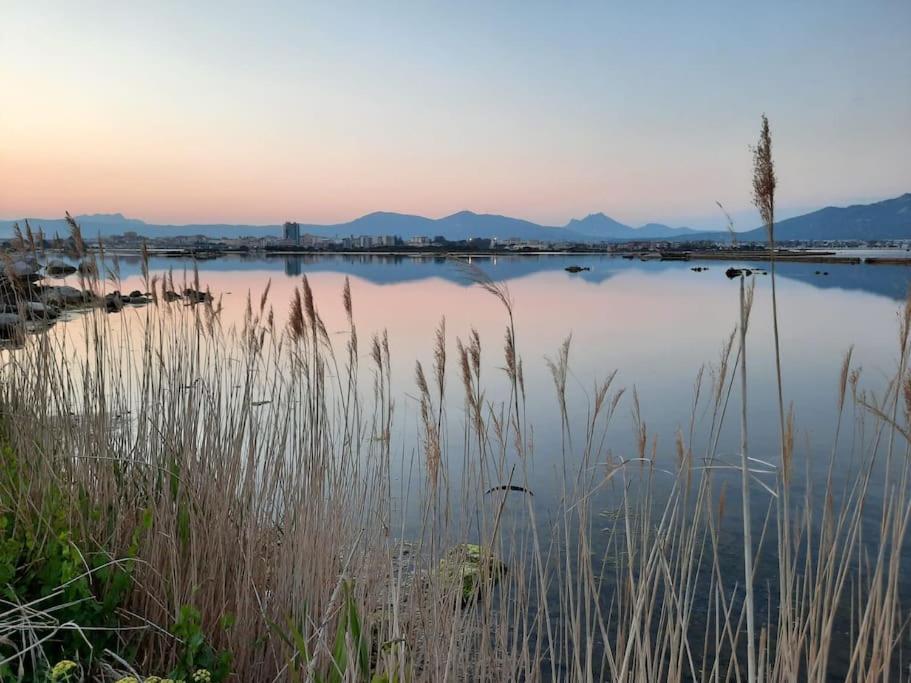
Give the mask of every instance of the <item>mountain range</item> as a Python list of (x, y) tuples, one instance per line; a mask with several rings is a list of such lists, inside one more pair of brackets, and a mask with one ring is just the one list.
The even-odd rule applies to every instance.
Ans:
[[(729, 233), (721, 231), (703, 231), (654, 223), (633, 227), (619, 222), (602, 213), (594, 213), (580, 219), (572, 219), (563, 227), (547, 226), (512, 217), (463, 211), (439, 219), (389, 212), (375, 212), (345, 223), (329, 225), (301, 224), (301, 233), (338, 238), (355, 235), (397, 235), (406, 239), (417, 236), (440, 236), (453, 241), (476, 237), (506, 239), (588, 242), (642, 240), (729, 240)], [(870, 204), (826, 208), (777, 222), (776, 240), (836, 240), (911, 239), (911, 192), (898, 197)], [(130, 231), (149, 238), (201, 235), (209, 238), (278, 237), (282, 236), (282, 225), (199, 224), (177, 225), (152, 224), (116, 213), (77, 216), (85, 238), (106, 237)], [(48, 237), (69, 235), (65, 219), (28, 218), (33, 229), (41, 228)], [(737, 232), (737, 239), (744, 242), (765, 240), (765, 228)], [(0, 237), (12, 237), (14, 223), (24, 224), (25, 219), (0, 221)]]

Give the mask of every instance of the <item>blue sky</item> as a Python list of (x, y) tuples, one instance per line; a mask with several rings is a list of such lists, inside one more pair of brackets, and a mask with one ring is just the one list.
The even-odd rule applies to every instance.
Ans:
[(755, 140), (762, 111), (771, 119), (780, 184), (779, 204), (782, 217), (825, 205), (871, 201), (911, 190), (911, 2), (621, 3), (260, 3), (46, 3), (0, 1), (0, 86), (15, 94), (0, 111), (0, 217), (115, 211), (158, 222), (224, 221), (270, 223), (292, 218), (308, 222), (336, 222), (378, 209), (438, 216), (464, 209), (513, 215), (553, 225), (600, 210), (632, 225), (652, 220), (701, 227), (721, 227), (715, 200), (726, 204), (743, 230), (760, 223), (750, 204), (750, 144)]

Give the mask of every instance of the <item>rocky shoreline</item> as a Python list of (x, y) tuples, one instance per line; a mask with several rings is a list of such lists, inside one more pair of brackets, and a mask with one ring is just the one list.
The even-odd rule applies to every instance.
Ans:
[[(124, 294), (117, 290), (100, 295), (91, 289), (74, 287), (66, 284), (52, 284), (47, 281), (78, 275), (81, 284), (97, 283), (98, 271), (94, 260), (84, 260), (75, 265), (55, 258), (43, 264), (32, 254), (6, 254), (0, 272), (0, 344), (7, 348), (20, 346), (28, 333), (33, 333), (48, 329), (66, 312), (101, 308), (109, 313), (118, 313), (128, 306), (144, 306), (156, 300), (156, 293), (136, 290)], [(211, 302), (210, 293), (188, 288), (181, 293), (165, 289), (163, 296), (166, 302), (185, 301), (188, 305)]]

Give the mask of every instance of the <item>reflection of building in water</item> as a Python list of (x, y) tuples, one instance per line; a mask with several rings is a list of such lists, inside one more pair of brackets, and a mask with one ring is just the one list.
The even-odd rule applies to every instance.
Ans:
[(283, 231), (284, 240), (299, 244), (300, 238), (300, 225), (296, 222), (284, 222)]
[(352, 248), (361, 249), (376, 247), (393, 247), (401, 243), (401, 238), (394, 235), (379, 235), (377, 236), (364, 235), (360, 236), (343, 237), (341, 243), (344, 248), (348, 249)]
[(284, 258), (285, 274), (291, 277), (297, 277), (301, 275), (302, 271), (302, 259), (297, 256), (287, 256)]

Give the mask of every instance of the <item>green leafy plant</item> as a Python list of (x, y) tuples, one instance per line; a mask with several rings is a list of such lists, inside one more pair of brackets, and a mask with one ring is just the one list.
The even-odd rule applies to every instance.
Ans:
[[(209, 672), (211, 680), (216, 682), (225, 681), (230, 674), (232, 657), (229, 651), (216, 651), (207, 640), (202, 627), (200, 612), (194, 606), (184, 605), (181, 609), (172, 634), (181, 641), (182, 645), (176, 668), (170, 673), (170, 678), (189, 680), (198, 670), (205, 670)], [(226, 616), (221, 622), (221, 627), (226, 630), (231, 627), (232, 619)]]
[[(118, 650), (117, 629), (121, 625), (119, 611), (132, 587), (132, 558), (114, 559), (78, 531), (82, 527), (72, 517), (74, 508), (84, 515), (95, 514), (90, 506), (71, 505), (74, 496), (71, 490), (56, 482), (36, 494), (26, 486), (32, 475), (28, 464), (22, 461), (6, 442), (0, 446), (0, 569), (0, 594), (10, 605), (21, 605), (19, 616), (30, 625), (18, 634), (22, 640), (13, 643), (14, 648), (23, 650), (40, 639), (37, 661), (54, 662), (75, 660), (79, 666), (90, 668), (94, 657), (105, 649)], [(131, 553), (135, 557), (140, 532), (152, 525), (150, 519), (137, 528)], [(7, 676), (13, 658), (11, 654), (0, 667), (0, 677)], [(43, 680), (45, 675), (34, 671), (25, 673), (25, 680)]]

